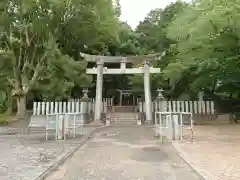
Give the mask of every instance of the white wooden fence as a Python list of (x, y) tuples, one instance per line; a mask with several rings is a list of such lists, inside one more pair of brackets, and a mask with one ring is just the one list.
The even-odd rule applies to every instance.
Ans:
[[(194, 114), (215, 114), (214, 103), (213, 101), (154, 101), (152, 104), (152, 111), (155, 112), (190, 112)], [(140, 101), (139, 100), (138, 105), (139, 112), (145, 112), (145, 102)]]
[[(58, 113), (87, 113), (94, 112), (95, 105), (95, 101), (93, 98), (91, 101), (87, 102), (82, 102), (79, 100), (73, 100), (66, 102), (34, 102), (33, 107), (33, 115), (37, 116)], [(213, 101), (153, 101), (152, 104), (152, 111), (155, 112), (190, 112), (194, 114), (215, 114), (214, 103)], [(102, 108), (102, 112), (106, 112), (106, 110), (108, 106), (113, 106), (113, 99), (111, 98), (105, 98), (103, 99)], [(145, 112), (145, 102), (143, 102), (139, 100), (138, 103), (138, 108), (139, 112)]]
[[(95, 105), (95, 101), (93, 98), (91, 101), (87, 102), (81, 102), (79, 99), (75, 100), (74, 99), (67, 102), (34, 102), (33, 105), (33, 115), (36, 116), (51, 114), (62, 113), (87, 113), (94, 112)], [(112, 106), (113, 104), (113, 99), (111, 98), (104, 98), (103, 101), (102, 110), (104, 111), (105, 106)]]

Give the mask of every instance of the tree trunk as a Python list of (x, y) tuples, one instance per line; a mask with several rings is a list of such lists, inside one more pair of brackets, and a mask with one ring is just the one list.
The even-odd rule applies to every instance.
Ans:
[(20, 120), (25, 118), (26, 112), (26, 96), (24, 95), (17, 97), (17, 119)]

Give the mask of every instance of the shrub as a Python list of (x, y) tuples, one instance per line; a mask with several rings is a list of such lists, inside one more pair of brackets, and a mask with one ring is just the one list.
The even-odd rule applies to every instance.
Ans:
[(4, 119), (0, 119), (0, 125), (7, 125), (9, 122), (8, 121)]
[(4, 115), (0, 115), (0, 125), (5, 125), (9, 124), (9, 120), (8, 122), (9, 119), (9, 116)]

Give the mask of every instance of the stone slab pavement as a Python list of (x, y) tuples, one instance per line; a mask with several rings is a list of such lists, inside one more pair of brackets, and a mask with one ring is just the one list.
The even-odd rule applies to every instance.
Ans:
[(47, 180), (160, 180), (202, 180), (202, 178), (179, 156), (177, 152), (170, 143), (162, 144), (159, 140), (154, 137), (155, 134), (151, 126), (136, 126), (134, 127), (112, 127), (104, 129), (100, 132), (96, 133), (93, 138), (75, 152), (76, 153), (48, 177)]
[(236, 124), (221, 124), (217, 125), (213, 125), (195, 126), (194, 131), (194, 141), (184, 141), (183, 143), (175, 142), (173, 144), (187, 162), (197, 170), (207, 180), (239, 180), (240, 178), (240, 125)]
[[(53, 140), (45, 141), (45, 134), (44, 133), (40, 134), (35, 134), (25, 135), (21, 134), (15, 135), (0, 135), (0, 180), (34, 180), (39, 177), (40, 177), (47, 171), (56, 164), (64, 157), (78, 147), (82, 140), (82, 136), (78, 135), (76, 139), (69, 140), (65, 141), (57, 141)], [(96, 129), (96, 127), (88, 127), (83, 130), (85, 135), (87, 135)]]

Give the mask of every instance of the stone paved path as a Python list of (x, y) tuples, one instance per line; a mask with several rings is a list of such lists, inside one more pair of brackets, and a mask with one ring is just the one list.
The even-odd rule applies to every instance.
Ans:
[(194, 128), (195, 134), (194, 142), (190, 142), (186, 141), (183, 143), (178, 143), (176, 144), (180, 151), (186, 154), (186, 158), (204, 174), (212, 180), (240, 180), (240, 142), (239, 144), (240, 136), (240, 125), (232, 124), (233, 125), (227, 124), (223, 124), (219, 125), (213, 125), (197, 126)]
[[(46, 141), (45, 140), (44, 134), (31, 134), (29, 135), (0, 135), (0, 180), (33, 180), (40, 175), (45, 171), (51, 166), (58, 161), (58, 159), (78, 146), (81, 139), (79, 136), (75, 139), (64, 141), (56, 141), (52, 140)], [(89, 133), (96, 128), (85, 128), (83, 133)]]
[(153, 130), (149, 127), (111, 127), (113, 128), (108, 128), (97, 134), (81, 148), (62, 166), (47, 178), (47, 180), (160, 180), (202, 180), (177, 154), (170, 144), (166, 144), (162, 145), (159, 140), (155, 139)]

